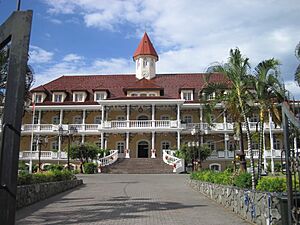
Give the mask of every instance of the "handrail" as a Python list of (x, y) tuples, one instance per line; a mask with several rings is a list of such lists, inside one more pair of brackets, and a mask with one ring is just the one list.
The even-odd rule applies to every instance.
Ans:
[(118, 158), (118, 150), (111, 150), (109, 155), (99, 159), (98, 162), (99, 165), (103, 166), (107, 166), (112, 164), (116, 162)]
[(175, 155), (175, 151), (169, 150), (163, 150), (163, 161), (167, 164), (173, 166), (173, 172), (176, 173), (180, 173), (185, 171), (184, 160), (185, 159), (181, 159), (174, 156)]

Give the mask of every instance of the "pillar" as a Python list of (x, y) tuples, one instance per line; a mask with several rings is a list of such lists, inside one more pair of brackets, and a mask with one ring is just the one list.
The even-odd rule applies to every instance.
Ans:
[(180, 147), (180, 143), (181, 145), (180, 140), (180, 131), (177, 131), (177, 148), (179, 151)]
[(125, 158), (130, 158), (130, 154), (129, 143), (129, 132), (126, 132), (126, 147), (125, 154)]
[(274, 163), (273, 152), (274, 146), (273, 146), (274, 144), (272, 130), (272, 116), (270, 112), (269, 113), (269, 128), (270, 134), (269, 132), (270, 136), (270, 145), (271, 161), (271, 173), (274, 174)]
[(156, 154), (155, 143), (155, 132), (152, 132), (152, 140), (151, 149), (152, 147), (151, 152), (151, 158), (156, 158)]

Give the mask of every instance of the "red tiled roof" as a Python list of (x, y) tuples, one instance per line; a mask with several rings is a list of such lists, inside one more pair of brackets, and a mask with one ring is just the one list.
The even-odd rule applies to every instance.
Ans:
[[(50, 93), (56, 90), (65, 90), (70, 97), (73, 90), (83, 89), (92, 94), (94, 89), (102, 89), (109, 90), (110, 95), (108, 99), (123, 99), (127, 97), (123, 90), (132, 88), (136, 88), (148, 90), (152, 88), (163, 90), (163, 98), (180, 99), (180, 90), (185, 89), (193, 89), (196, 96), (205, 86), (207, 81), (207, 77), (210, 76), (209, 81), (213, 83), (221, 83), (229, 85), (229, 81), (225, 79), (224, 75), (216, 73), (210, 75), (205, 73), (190, 73), (188, 74), (157, 74), (152, 80), (138, 80), (134, 74), (128, 75), (93, 75), (71, 76), (63, 76), (44, 85), (42, 85), (31, 90), (32, 92), (43, 91), (47, 91)], [(89, 96), (87, 100), (89, 102), (93, 102), (93, 96)], [(65, 102), (72, 101), (71, 96), (68, 100), (68, 97)], [(45, 105), (46, 103), (51, 99), (46, 99)]]
[(158, 54), (157, 54), (155, 49), (152, 44), (146, 32), (145, 32), (143, 37), (138, 46), (135, 52), (134, 53), (133, 58), (135, 59), (137, 56), (142, 55), (151, 55), (156, 57), (158, 61)]

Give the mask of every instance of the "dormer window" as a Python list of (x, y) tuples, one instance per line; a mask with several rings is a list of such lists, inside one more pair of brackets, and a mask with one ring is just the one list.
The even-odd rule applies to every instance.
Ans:
[(85, 101), (86, 93), (84, 92), (74, 92), (73, 95), (73, 101), (76, 102), (84, 102)]
[(53, 93), (52, 100), (54, 102), (64, 102), (64, 100), (66, 96), (67, 95), (63, 92), (56, 92), (58, 93)]
[(181, 99), (183, 99), (187, 101), (192, 101), (194, 96), (193, 95), (193, 90), (183, 90), (185, 91), (181, 91)]
[(33, 96), (33, 102), (36, 103), (42, 103), (44, 100), (46, 96), (46, 94), (44, 93), (34, 93)]
[(107, 99), (107, 92), (103, 91), (99, 92), (101, 91), (97, 92), (95, 92), (94, 95), (94, 101), (99, 101), (100, 100)]

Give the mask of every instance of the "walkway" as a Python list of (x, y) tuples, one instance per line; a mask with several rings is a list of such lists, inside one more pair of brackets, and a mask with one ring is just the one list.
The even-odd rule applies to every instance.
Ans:
[(88, 225), (92, 224), (115, 225), (238, 225), (250, 224), (237, 217), (229, 211), (221, 207), (195, 192), (186, 185), (187, 175), (148, 175), (102, 174), (100, 175), (90, 175), (82, 176), (86, 185), (69, 192), (64, 193), (18, 211), (16, 224), (23, 225), (31, 225), (54, 224), (58, 225), (73, 224), (83, 224)]

